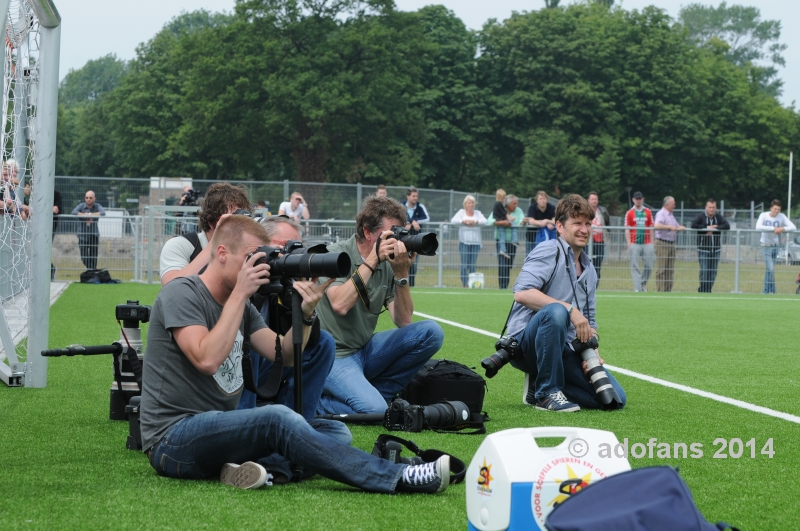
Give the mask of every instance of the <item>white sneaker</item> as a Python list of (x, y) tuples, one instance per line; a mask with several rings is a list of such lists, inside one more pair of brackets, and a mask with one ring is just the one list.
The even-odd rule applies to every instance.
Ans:
[(228, 463), (223, 465), (220, 476), (220, 482), (225, 484), (244, 489), (254, 489), (259, 488), (266, 484), (271, 485), (272, 475), (268, 473), (264, 467), (254, 462), (246, 462), (240, 465), (232, 463)]

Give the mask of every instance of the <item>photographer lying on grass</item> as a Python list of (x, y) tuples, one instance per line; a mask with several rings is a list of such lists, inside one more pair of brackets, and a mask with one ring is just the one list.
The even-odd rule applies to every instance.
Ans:
[[(508, 323), (508, 335), (518, 339), (521, 355), (510, 361), (514, 367), (524, 372), (523, 403), (545, 411), (574, 412), (583, 408), (604, 409), (596, 389), (586, 376), (587, 364), (574, 349), (572, 343), (575, 338), (584, 343), (597, 336), (596, 309), (596, 295), (597, 277), (594, 267), (584, 251), (591, 235), (594, 212), (586, 200), (574, 193), (563, 198), (556, 207), (555, 220), (559, 238), (540, 243), (527, 257), (514, 287), (514, 302)], [(618, 408), (625, 405), (625, 394), (618, 382), (607, 371), (608, 391), (615, 390)]]
[[(270, 240), (261, 224), (245, 216), (230, 216), (219, 223), (210, 242), (210, 262), (204, 274), (176, 279), (163, 287), (153, 306), (144, 365), (141, 416), (143, 446), (151, 465), (162, 476), (184, 479), (206, 479), (218, 476), (223, 483), (243, 488), (258, 488), (268, 481), (267, 470), (256, 461), (277, 452), (305, 470), (371, 492), (391, 493), (398, 492), (433, 493), (445, 490), (449, 482), (449, 459), (446, 455), (433, 463), (409, 467), (378, 458), (341, 442), (344, 428), (341, 424), (316, 420), (309, 422), (285, 406), (270, 405), (252, 409), (236, 410), (243, 387), (242, 367), (243, 315), (248, 319), (252, 349), (263, 357), (274, 361), (276, 334), (268, 328), (259, 314), (247, 301), (260, 286), (269, 282), (269, 264), (256, 262), (265, 255), (255, 251)], [(300, 308), (304, 321), (304, 345), (308, 338), (314, 310), (329, 283), (318, 285), (314, 279), (293, 284), (303, 301)], [(292, 352), (290, 330), (282, 340), (284, 352)]]

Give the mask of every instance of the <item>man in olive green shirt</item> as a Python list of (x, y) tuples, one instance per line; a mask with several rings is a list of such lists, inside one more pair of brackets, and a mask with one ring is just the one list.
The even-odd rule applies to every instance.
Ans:
[[(330, 252), (347, 252), (352, 264), (350, 275), (334, 280), (317, 308), (322, 329), (328, 331), (336, 340), (336, 359), (326, 381), (318, 412), (326, 414), (383, 413), (392, 399), (404, 388), (417, 372), (442, 346), (443, 330), (433, 321), (412, 322), (413, 306), (407, 274), (416, 255), (408, 252), (404, 244), (394, 238), (391, 226), (403, 226), (406, 215), (404, 207), (391, 198), (371, 196), (364, 200), (356, 221), (356, 234), (348, 240), (327, 246)], [(397, 328), (375, 334), (378, 317), (385, 307)], [(319, 278), (321, 284), (328, 279)]]

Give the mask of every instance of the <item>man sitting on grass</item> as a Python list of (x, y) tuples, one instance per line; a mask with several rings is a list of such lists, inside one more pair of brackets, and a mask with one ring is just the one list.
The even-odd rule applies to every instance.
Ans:
[[(586, 200), (572, 193), (561, 200), (555, 209), (555, 220), (559, 238), (540, 243), (527, 257), (514, 287), (514, 302), (508, 324), (508, 335), (518, 339), (523, 356), (511, 361), (512, 365), (525, 373), (523, 395), (523, 403), (546, 411), (575, 412), (582, 408), (602, 408), (594, 389), (585, 373), (585, 364), (570, 345), (576, 335), (582, 343), (597, 335), (596, 310), (596, 296), (597, 276), (593, 265), (584, 251), (591, 235), (594, 212)], [(610, 382), (621, 400), (620, 407), (625, 403), (625, 393), (611, 374), (606, 371)]]
[[(282, 404), (236, 411), (243, 387), (242, 364), (243, 318), (249, 320), (251, 348), (264, 358), (274, 360), (276, 335), (247, 301), (260, 286), (269, 282), (269, 264), (254, 264), (265, 255), (255, 251), (270, 239), (261, 225), (247, 216), (231, 216), (219, 223), (210, 242), (210, 263), (202, 275), (178, 278), (164, 286), (155, 301), (150, 322), (143, 375), (141, 422), (143, 446), (152, 467), (162, 476), (184, 479), (205, 479), (219, 476), (223, 483), (243, 488), (259, 488), (268, 481), (268, 472), (257, 460), (277, 452), (303, 469), (370, 492), (392, 493), (396, 492), (433, 493), (445, 490), (449, 482), (449, 458), (445, 456), (432, 463), (410, 466), (381, 459), (342, 443), (350, 438), (346, 428), (334, 421), (308, 421)], [(314, 279), (293, 284), (302, 297), (303, 326), (304, 346), (314, 320), (316, 306), (330, 282), (317, 285)], [(284, 352), (292, 352), (291, 331), (282, 340)]]

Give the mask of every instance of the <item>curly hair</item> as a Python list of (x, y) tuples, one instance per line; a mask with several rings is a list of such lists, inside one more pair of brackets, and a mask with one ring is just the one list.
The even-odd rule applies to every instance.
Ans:
[(251, 206), (246, 189), (242, 186), (235, 186), (228, 183), (215, 183), (208, 188), (203, 199), (201, 209), (199, 216), (199, 224), (202, 231), (207, 232), (214, 228), (222, 215), (227, 214), (232, 207), (235, 209), (245, 209), (251, 212)]
[(568, 218), (586, 218), (590, 220), (594, 218), (594, 210), (583, 197), (577, 194), (569, 194), (560, 200), (555, 210), (555, 221), (565, 225)]
[(407, 217), (406, 209), (396, 200), (386, 197), (370, 196), (364, 199), (356, 220), (356, 240), (362, 243), (365, 239), (365, 231), (374, 232), (380, 229), (386, 219), (398, 222), (399, 225), (403, 225)]

